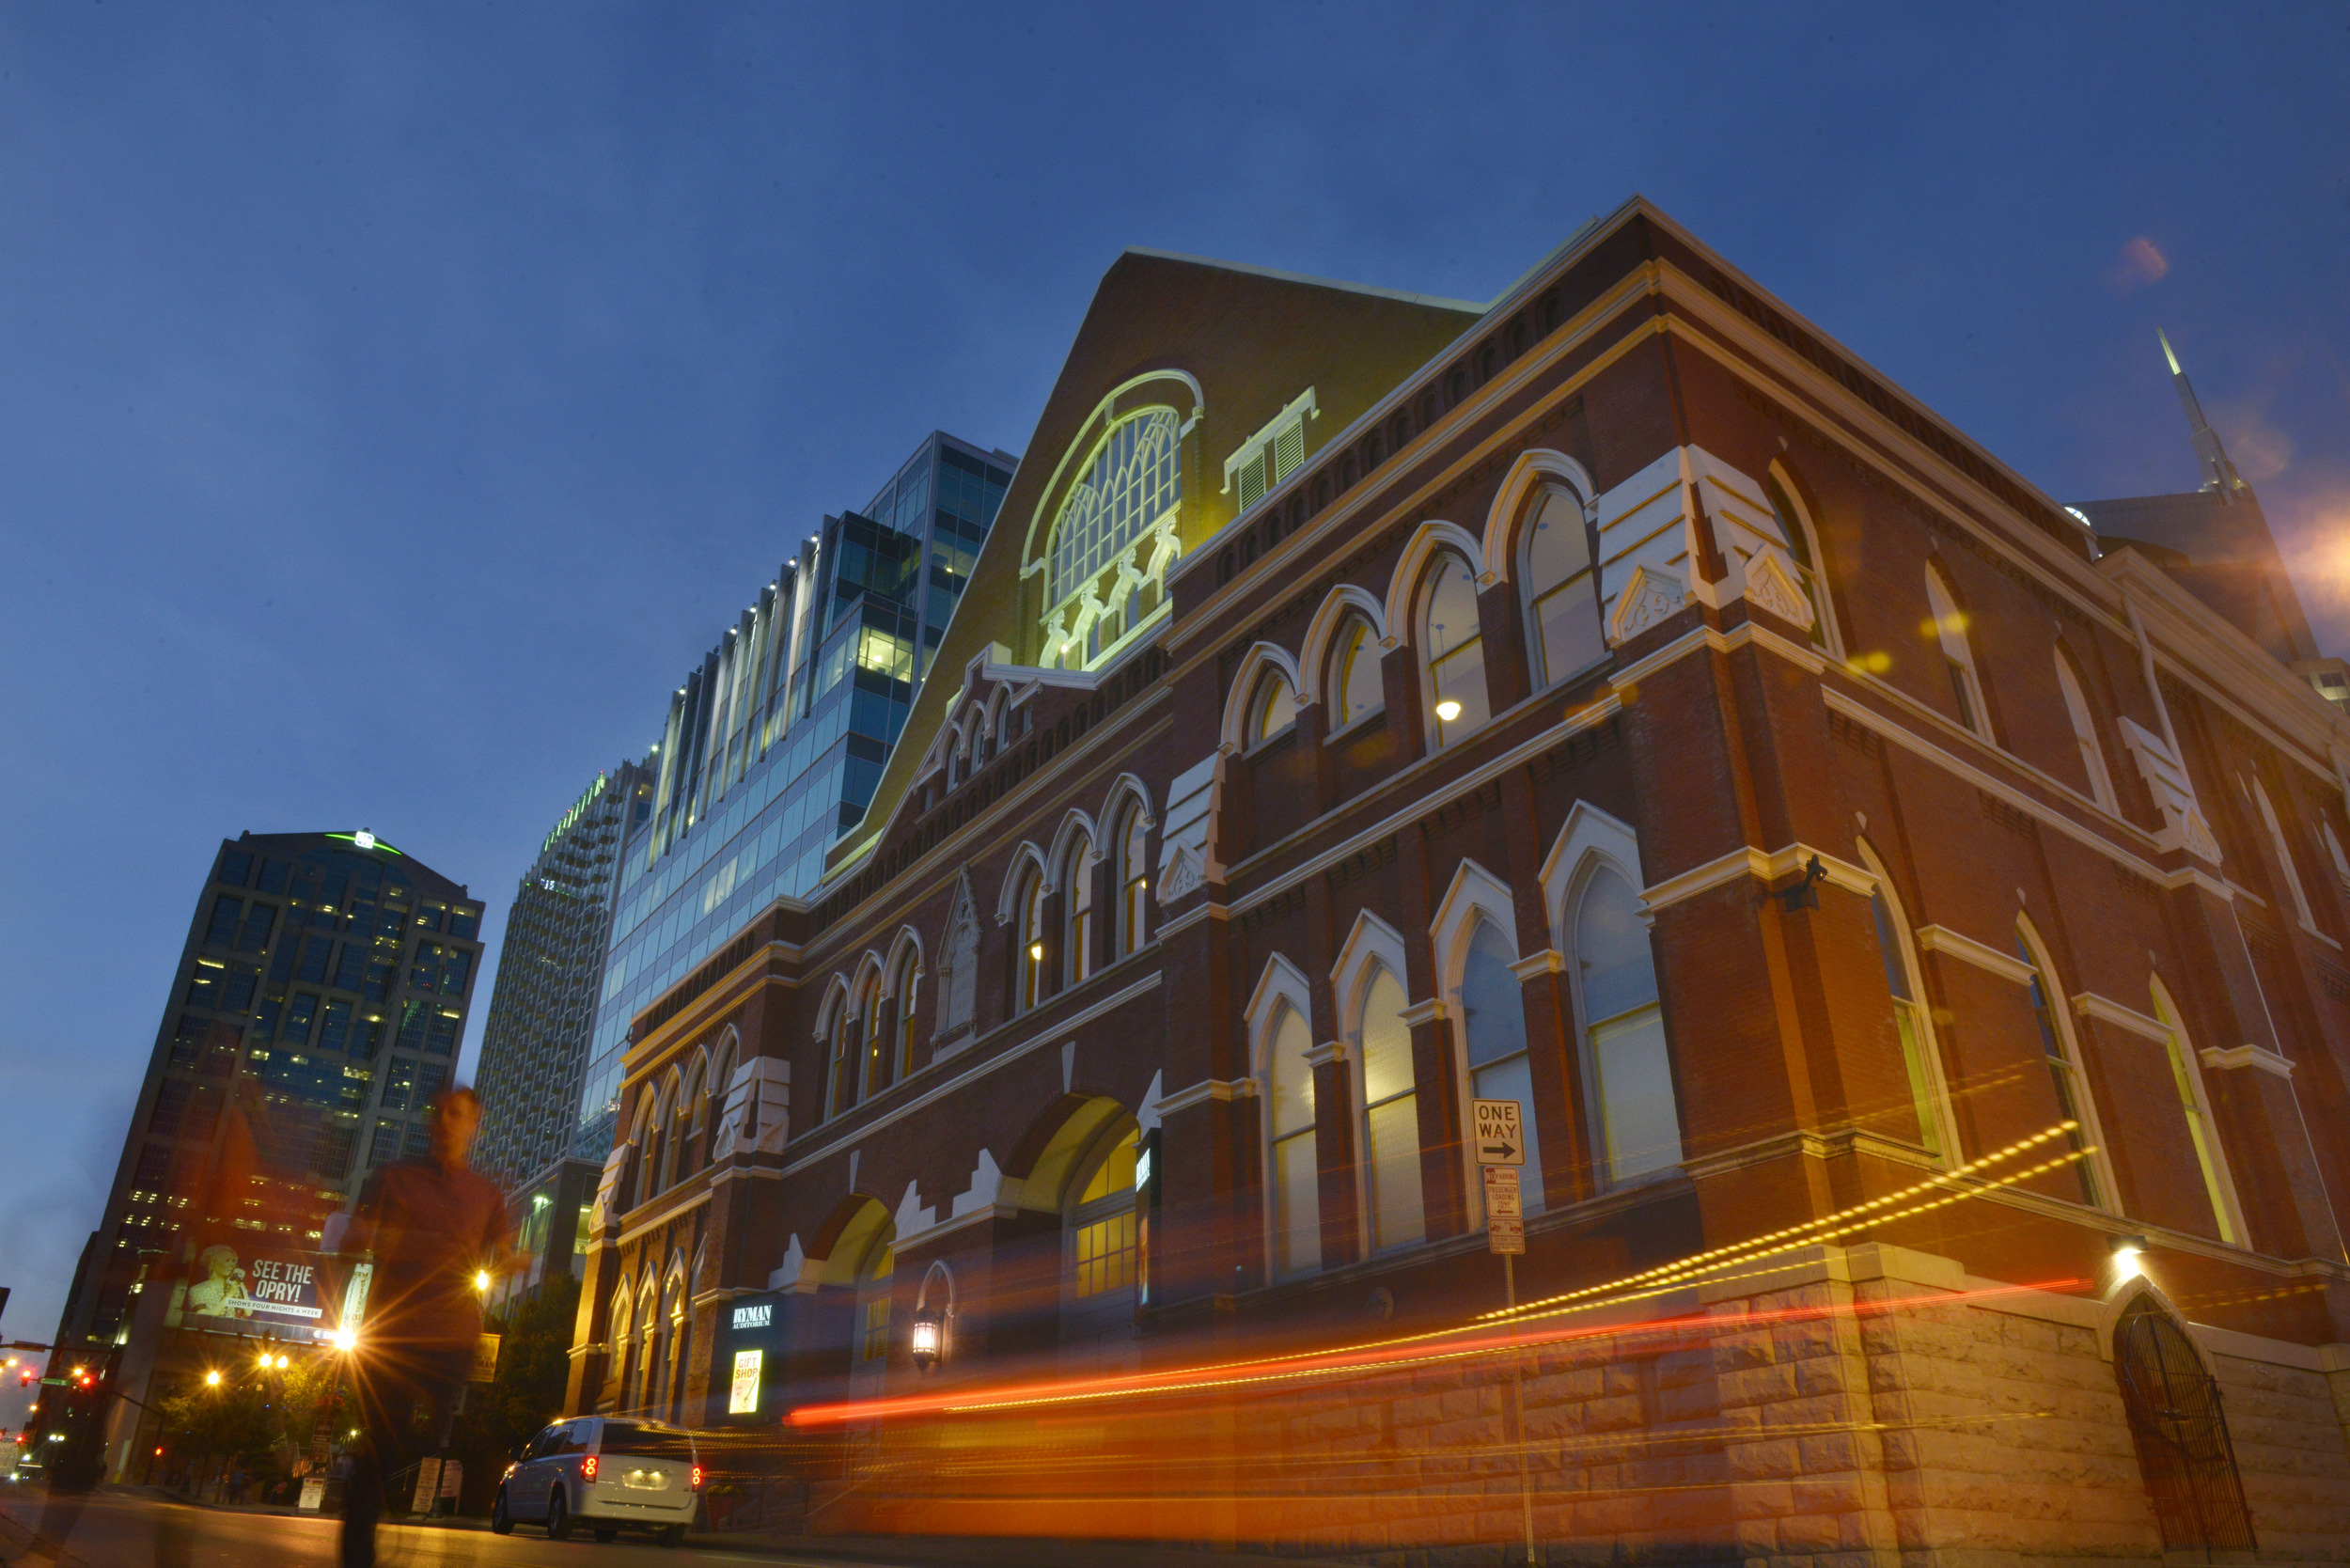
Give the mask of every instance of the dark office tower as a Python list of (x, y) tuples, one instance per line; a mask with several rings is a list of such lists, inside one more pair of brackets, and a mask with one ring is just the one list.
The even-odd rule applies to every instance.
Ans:
[(315, 1252), (325, 1215), (343, 1202), (371, 1168), (426, 1147), (428, 1106), (453, 1071), (478, 958), (481, 906), (467, 891), (368, 832), (245, 835), (221, 845), (176, 970), (107, 1204), (58, 1332), (60, 1344), (119, 1343), (143, 1284), (177, 1278), (175, 1247), (183, 1231), (235, 1234), (246, 1258)]
[(574, 1152), (601, 1164), (611, 1147), (613, 1105), (630, 1019), (776, 897), (801, 894), (817, 882), (826, 848), (858, 823), (991, 527), (1017, 459), (933, 431), (861, 511), (827, 517), (673, 695), (652, 762), (656, 775), (651, 813), (626, 844)]
[(2321, 652), (2268, 521), (2250, 484), (2240, 476), (2207, 417), (2166, 336), (2157, 335), (2187, 422), (2202, 481), (2197, 491), (2078, 503), (2067, 509), (2095, 529), (2102, 549), (2134, 548), (2155, 563), (2172, 580), (2305, 679), (2316, 692), (2340, 707), (2350, 708), (2350, 665)]
[(627, 762), (597, 777), (545, 837), (540, 855), (521, 879), (509, 917), (483, 1033), (476, 1084), (483, 1104), (483, 1121), (473, 1157), (476, 1168), (505, 1186), (521, 1182), (569, 1152), (602, 980), (621, 848), (632, 822), (650, 815), (654, 780), (648, 765)]

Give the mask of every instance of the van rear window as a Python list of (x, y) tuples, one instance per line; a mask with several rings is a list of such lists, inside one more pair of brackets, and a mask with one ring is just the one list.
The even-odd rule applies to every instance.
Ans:
[(693, 1461), (694, 1451), (690, 1435), (682, 1431), (631, 1422), (612, 1420), (604, 1422), (599, 1450), (603, 1454)]

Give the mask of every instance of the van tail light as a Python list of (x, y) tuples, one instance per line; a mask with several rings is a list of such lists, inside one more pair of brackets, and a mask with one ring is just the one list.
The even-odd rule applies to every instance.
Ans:
[(592, 1482), (596, 1479), (599, 1460), (596, 1455), (590, 1454), (582, 1458), (581, 1474), (584, 1481)]
[(690, 1481), (691, 1489), (697, 1492), (703, 1488), (703, 1468), (697, 1463), (692, 1466)]

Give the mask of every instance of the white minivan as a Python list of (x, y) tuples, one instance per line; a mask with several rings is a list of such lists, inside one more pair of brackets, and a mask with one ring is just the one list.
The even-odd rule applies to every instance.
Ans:
[(566, 1540), (576, 1526), (585, 1525), (598, 1542), (613, 1541), (623, 1528), (650, 1529), (664, 1545), (680, 1545), (696, 1514), (703, 1477), (693, 1433), (678, 1426), (630, 1418), (592, 1416), (568, 1419), (549, 1425), (523, 1449), (501, 1480), (494, 1503), (492, 1529), (504, 1535), (518, 1522), (542, 1523), (550, 1539)]

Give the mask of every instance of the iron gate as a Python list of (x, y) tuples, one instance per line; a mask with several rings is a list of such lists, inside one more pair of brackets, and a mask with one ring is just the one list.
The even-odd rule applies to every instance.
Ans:
[(2253, 1551), (2256, 1543), (2216, 1381), (2207, 1372), (2184, 1328), (2143, 1294), (2125, 1310), (2115, 1331), (2116, 1372), (2142, 1475), (2151, 1495), (2166, 1549)]

